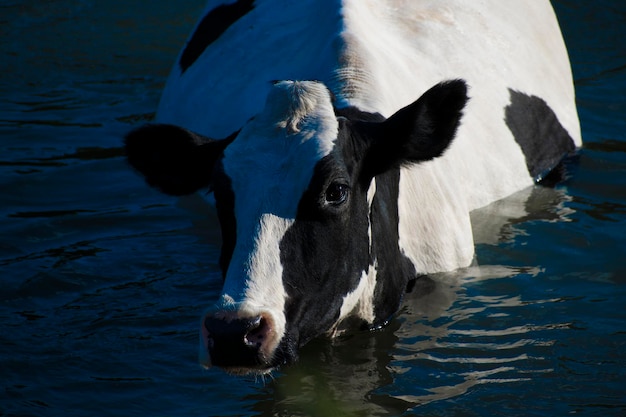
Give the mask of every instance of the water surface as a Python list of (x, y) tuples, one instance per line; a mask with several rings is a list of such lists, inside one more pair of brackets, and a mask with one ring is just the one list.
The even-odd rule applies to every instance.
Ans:
[(385, 328), (373, 333), (351, 333), (333, 341), (319, 339), (304, 348), (300, 362), (263, 379), (230, 377), (216, 370), (202, 371), (196, 363), (197, 333), (200, 314), (220, 293), (219, 240), (215, 219), (200, 197), (172, 199), (148, 188), (124, 163), (120, 145), (124, 132), (152, 118), (163, 84), (175, 57), (204, 6), (204, 0), (165, 2), (63, 0), (43, 2), (0, 1), (0, 307), (0, 416), (213, 416), (300, 415), (331, 416), (418, 415), (441, 416), (626, 415), (626, 239), (626, 48), (626, 8), (620, 0), (568, 0), (554, 1), (572, 57), (585, 148), (567, 162), (568, 179), (553, 188), (532, 187), (474, 214), (478, 256), (473, 267), (421, 281), (407, 298), (399, 315)]

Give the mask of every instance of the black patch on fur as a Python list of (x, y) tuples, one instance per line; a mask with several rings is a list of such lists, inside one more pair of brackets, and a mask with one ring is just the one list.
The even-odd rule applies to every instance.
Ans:
[[(374, 306), (375, 322), (369, 326), (375, 328), (386, 324), (387, 320), (397, 312), (403, 296), (403, 291), (410, 282), (416, 278), (416, 271), (411, 261), (401, 251), (399, 245), (399, 218), (398, 209), (400, 169), (395, 167), (375, 177), (376, 185), (376, 190), (369, 213), (372, 231), (372, 246), (370, 255), (370, 265), (376, 262), (377, 276), (373, 302)], [(367, 122), (380, 123), (386, 120), (380, 113), (371, 113), (362, 111), (355, 107), (346, 107), (334, 110), (337, 116), (347, 118), (352, 126), (352, 136), (357, 138), (368, 135), (367, 129), (372, 126)], [(463, 103), (467, 100), (464, 96)], [(364, 129), (363, 133), (358, 131)]]
[(543, 99), (509, 89), (511, 101), (505, 110), (505, 121), (524, 154), (530, 175), (538, 182), (547, 176), (559, 163), (565, 156), (575, 150), (575, 145), (573, 139), (559, 121), (555, 113)]
[(376, 320), (372, 327), (377, 327), (385, 324), (393, 314), (397, 312), (409, 281), (417, 276), (412, 262), (401, 252), (399, 245), (399, 218), (398, 209), (400, 170), (394, 169), (376, 177), (376, 191), (371, 207), (370, 218), (372, 230), (372, 261), (376, 261), (377, 273), (376, 285), (374, 295), (374, 311)]
[[(415, 270), (410, 260), (400, 252), (398, 227), (399, 223), (398, 207), (400, 168), (392, 169), (376, 177), (376, 190), (371, 207), (367, 206), (367, 194), (370, 183), (362, 180), (365, 147), (371, 139), (361, 123), (365, 121), (383, 121), (382, 116), (350, 109), (335, 110), (340, 118), (340, 128), (335, 150), (318, 162), (308, 188), (300, 200), (294, 224), (288, 230), (280, 244), (281, 262), (283, 266), (283, 283), (288, 296), (285, 312), (287, 320), (286, 339), (279, 348), (281, 352), (291, 342), (300, 346), (327, 331), (337, 319), (344, 297), (356, 289), (364, 272), (376, 262), (377, 278), (373, 301), (375, 320), (370, 326), (382, 326), (397, 311), (409, 280), (415, 278)], [(350, 188), (349, 198), (340, 206), (324, 205), (325, 190), (332, 182), (345, 182)], [(372, 247), (370, 252), (368, 232), (371, 221)]]
[(183, 73), (196, 61), (209, 45), (219, 38), (229, 27), (248, 13), (254, 8), (254, 0), (239, 0), (231, 4), (223, 4), (210, 11), (201, 21), (186, 46), (180, 58), (179, 64)]
[[(366, 192), (353, 186), (351, 161), (343, 158), (344, 153), (337, 150), (318, 162), (308, 188), (300, 199), (294, 224), (288, 230), (280, 243), (280, 254), (283, 267), (283, 284), (288, 295), (285, 310), (288, 340), (300, 346), (329, 330), (332, 324), (337, 320), (344, 296), (356, 288), (362, 274), (369, 264), (369, 247)], [(340, 181), (352, 186), (346, 202), (338, 206), (324, 204), (325, 191), (332, 181)], [(340, 137), (338, 143), (344, 144)]]

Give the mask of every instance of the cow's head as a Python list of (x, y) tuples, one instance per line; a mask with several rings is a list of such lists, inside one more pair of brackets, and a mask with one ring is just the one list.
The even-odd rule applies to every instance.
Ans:
[[(400, 110), (388, 119), (376, 121), (337, 116), (329, 91), (320, 82), (283, 82), (275, 83), (264, 110), (244, 126), (240, 132), (222, 140), (212, 140), (172, 125), (149, 125), (131, 132), (125, 140), (129, 163), (146, 177), (147, 183), (169, 194), (181, 196), (207, 187), (214, 192), (223, 241), (220, 263), (224, 279), (223, 294), (203, 318), (201, 328), (201, 361), (206, 365), (220, 366), (232, 373), (264, 372), (296, 358), (298, 348), (313, 338), (330, 331), (344, 318), (356, 311), (372, 325), (389, 317), (377, 317), (372, 307), (363, 305), (376, 299), (371, 279), (375, 261), (372, 257), (372, 229), (369, 219), (374, 187), (372, 179), (407, 164), (418, 163), (440, 156), (453, 139), (467, 99), (465, 82), (461, 81), (446, 82), (433, 87), (414, 103)], [(396, 308), (404, 288), (398, 288), (392, 308)]]

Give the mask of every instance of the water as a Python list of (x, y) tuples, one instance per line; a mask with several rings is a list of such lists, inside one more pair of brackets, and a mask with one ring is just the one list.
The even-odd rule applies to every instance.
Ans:
[(436, 277), (412, 291), (397, 318), (386, 328), (373, 333), (352, 333), (333, 341), (319, 339), (304, 348), (300, 362), (263, 379), (231, 377), (217, 370), (203, 371), (196, 364), (197, 330), (201, 312), (217, 295), (221, 286), (217, 264), (219, 237), (201, 198), (172, 199), (147, 188), (124, 164), (119, 140), (130, 128), (152, 118), (169, 67), (204, 5), (204, 0), (181, 2), (101, 2), (85, 0), (23, 1), (0, 1), (0, 395), (0, 416), (216, 416), (297, 415), (326, 416), (422, 415), (439, 416), (626, 415), (626, 238), (626, 47), (626, 8), (620, 0), (595, 1), (562, 0), (555, 3), (572, 56), (585, 148), (567, 163), (569, 179), (554, 188), (531, 188), (473, 215), (479, 241), (476, 266)]

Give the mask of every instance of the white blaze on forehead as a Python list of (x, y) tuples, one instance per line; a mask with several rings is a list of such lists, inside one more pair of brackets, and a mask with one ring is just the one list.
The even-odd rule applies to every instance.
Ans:
[(236, 245), (227, 273), (221, 303), (223, 308), (237, 308), (251, 313), (270, 312), (276, 323), (276, 331), (282, 335), (285, 329), (284, 306), (287, 295), (282, 282), (283, 267), (280, 258), (280, 244), (286, 232), (295, 220), (299, 202), (310, 183), (316, 164), (333, 150), (338, 131), (338, 127), (329, 92), (324, 85), (316, 82), (295, 82), (285, 81), (276, 84), (268, 97), (264, 111), (246, 125), (233, 143), (226, 148), (223, 161), (224, 170), (230, 179), (235, 199), (235, 216), (237, 228)]
[(232, 306), (238, 308), (243, 315), (253, 316), (263, 312), (271, 313), (275, 327), (273, 330), (282, 337), (286, 326), (286, 321), (283, 312), (285, 301), (287, 297), (282, 281), (283, 268), (280, 259), (280, 241), (294, 220), (281, 218), (271, 214), (264, 213), (260, 216), (259, 223), (256, 230), (248, 236), (237, 236), (243, 239), (242, 245), (238, 245), (231, 263), (223, 291), (222, 300), (229, 299)]

